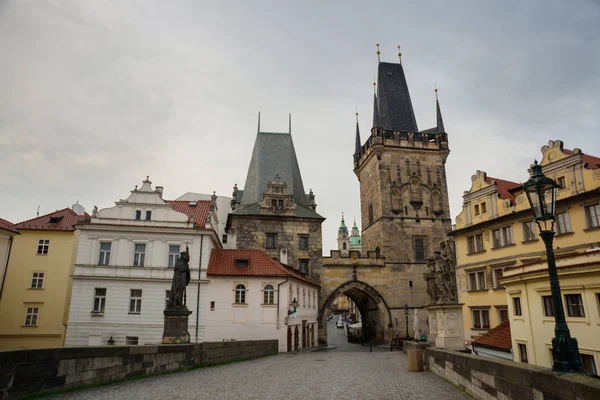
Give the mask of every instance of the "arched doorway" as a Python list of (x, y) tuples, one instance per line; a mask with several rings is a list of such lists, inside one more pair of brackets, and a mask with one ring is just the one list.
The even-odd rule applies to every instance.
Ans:
[(327, 343), (327, 323), (326, 319), (333, 301), (341, 294), (345, 295), (351, 299), (357, 306), (362, 317), (363, 330), (363, 334), (368, 335), (368, 340), (372, 339), (374, 343), (381, 343), (388, 342), (392, 336), (391, 313), (386, 301), (377, 290), (367, 283), (359, 280), (351, 280), (342, 284), (332, 291), (323, 304), (319, 311), (319, 343)]

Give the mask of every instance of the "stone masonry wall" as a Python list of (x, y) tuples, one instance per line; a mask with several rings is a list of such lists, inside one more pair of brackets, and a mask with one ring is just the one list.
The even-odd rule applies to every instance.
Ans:
[(429, 370), (464, 390), (475, 398), (483, 400), (495, 399), (506, 400), (575, 400), (600, 399), (600, 379), (577, 374), (560, 374), (544, 368), (505, 360), (487, 358), (463, 353), (431, 348), (426, 348), (426, 353)]
[[(299, 269), (299, 259), (305, 259), (309, 260), (310, 277), (316, 282), (320, 281), (322, 265), (322, 240), (321, 221), (297, 218), (262, 218), (258, 216), (238, 216), (231, 214), (232, 222), (230, 232), (236, 235), (236, 245), (238, 249), (260, 249), (264, 251), (271, 257), (280, 260), (280, 250), (285, 247), (288, 252), (288, 259), (286, 264)], [(266, 233), (277, 233), (276, 247), (272, 249), (266, 247)], [(299, 249), (300, 235), (308, 235), (308, 249)]]
[(11, 399), (33, 394), (90, 385), (177, 370), (185, 368), (249, 359), (278, 354), (278, 340), (263, 340), (259, 341), (214, 342), (184, 345), (132, 346), (76, 347), (10, 351), (0, 352), (0, 400)]

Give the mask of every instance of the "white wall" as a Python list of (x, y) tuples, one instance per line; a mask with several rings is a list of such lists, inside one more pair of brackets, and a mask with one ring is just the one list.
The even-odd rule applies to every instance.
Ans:
[[(302, 304), (303, 290), (309, 290), (318, 295), (318, 291), (316, 287), (294, 279), (280, 285), (280, 300), (278, 308), (277, 299), (278, 284), (287, 280), (280, 277), (255, 277), (241, 276), (237, 277), (209, 276), (205, 309), (205, 318), (206, 328), (204, 341), (278, 339), (280, 352), (287, 351), (287, 325), (301, 325), (304, 319), (309, 324), (315, 323), (315, 341), (318, 336), (317, 326), (318, 300), (312, 301), (310, 306)], [(288, 319), (289, 292), (290, 284), (295, 297), (298, 287), (300, 291), (301, 302), (298, 307), (296, 316)], [(264, 295), (263, 287), (270, 283), (275, 288), (274, 299), (274, 305), (263, 305)], [(239, 284), (243, 284), (246, 288), (246, 305), (235, 304), (235, 287)], [(277, 312), (279, 308), (279, 327), (277, 323)], [(211, 311), (211, 302), (214, 302), (215, 308)]]

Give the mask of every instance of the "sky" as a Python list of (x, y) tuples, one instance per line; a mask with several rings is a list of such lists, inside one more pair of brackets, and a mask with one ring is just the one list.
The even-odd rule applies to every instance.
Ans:
[(165, 198), (174, 199), (189, 191), (231, 196), (233, 184), (243, 187), (255, 137), (259, 110), (262, 131), (287, 131), (289, 112), (292, 116), (292, 134), (306, 191), (313, 189), (323, 222), (323, 252), (337, 248), (336, 237), (342, 211), (350, 223), (355, 215), (360, 222), (359, 187), (352, 165), (357, 108), (363, 143), (369, 135), (372, 119), (372, 84), (377, 68), (376, 43), (381, 43), (381, 61), (396, 62), (398, 44), (420, 130), (435, 126), (435, 98), (433, 89), (436, 84), (451, 152), (446, 165), (452, 218), (461, 211), (463, 194), (476, 170), (486, 171), (490, 176), (518, 182), (527, 180), (527, 167), (541, 155), (540, 148), (551, 140), (562, 139), (568, 149), (579, 148), (585, 153), (600, 156), (600, 0), (456, 1), (305, 1), (5, 0), (0, 2), (0, 218), (15, 222), (35, 217), (38, 206), (42, 215), (80, 202), (89, 213), (95, 204), (101, 209), (126, 196), (149, 175), (154, 185), (164, 185)]

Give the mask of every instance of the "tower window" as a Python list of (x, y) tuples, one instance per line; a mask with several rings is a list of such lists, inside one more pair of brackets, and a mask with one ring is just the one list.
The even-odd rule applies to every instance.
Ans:
[(266, 237), (266, 248), (271, 249), (277, 248), (276, 247), (276, 239), (277, 235), (268, 233)]
[(372, 204), (370, 204), (368, 210), (369, 223), (372, 223), (374, 218), (373, 213), (373, 208)]
[(423, 262), (425, 261), (426, 249), (426, 237), (414, 237), (414, 247), (415, 261), (418, 262)]
[(347, 243), (345, 242), (343, 242), (343, 250), (346, 250), (347, 248)]

